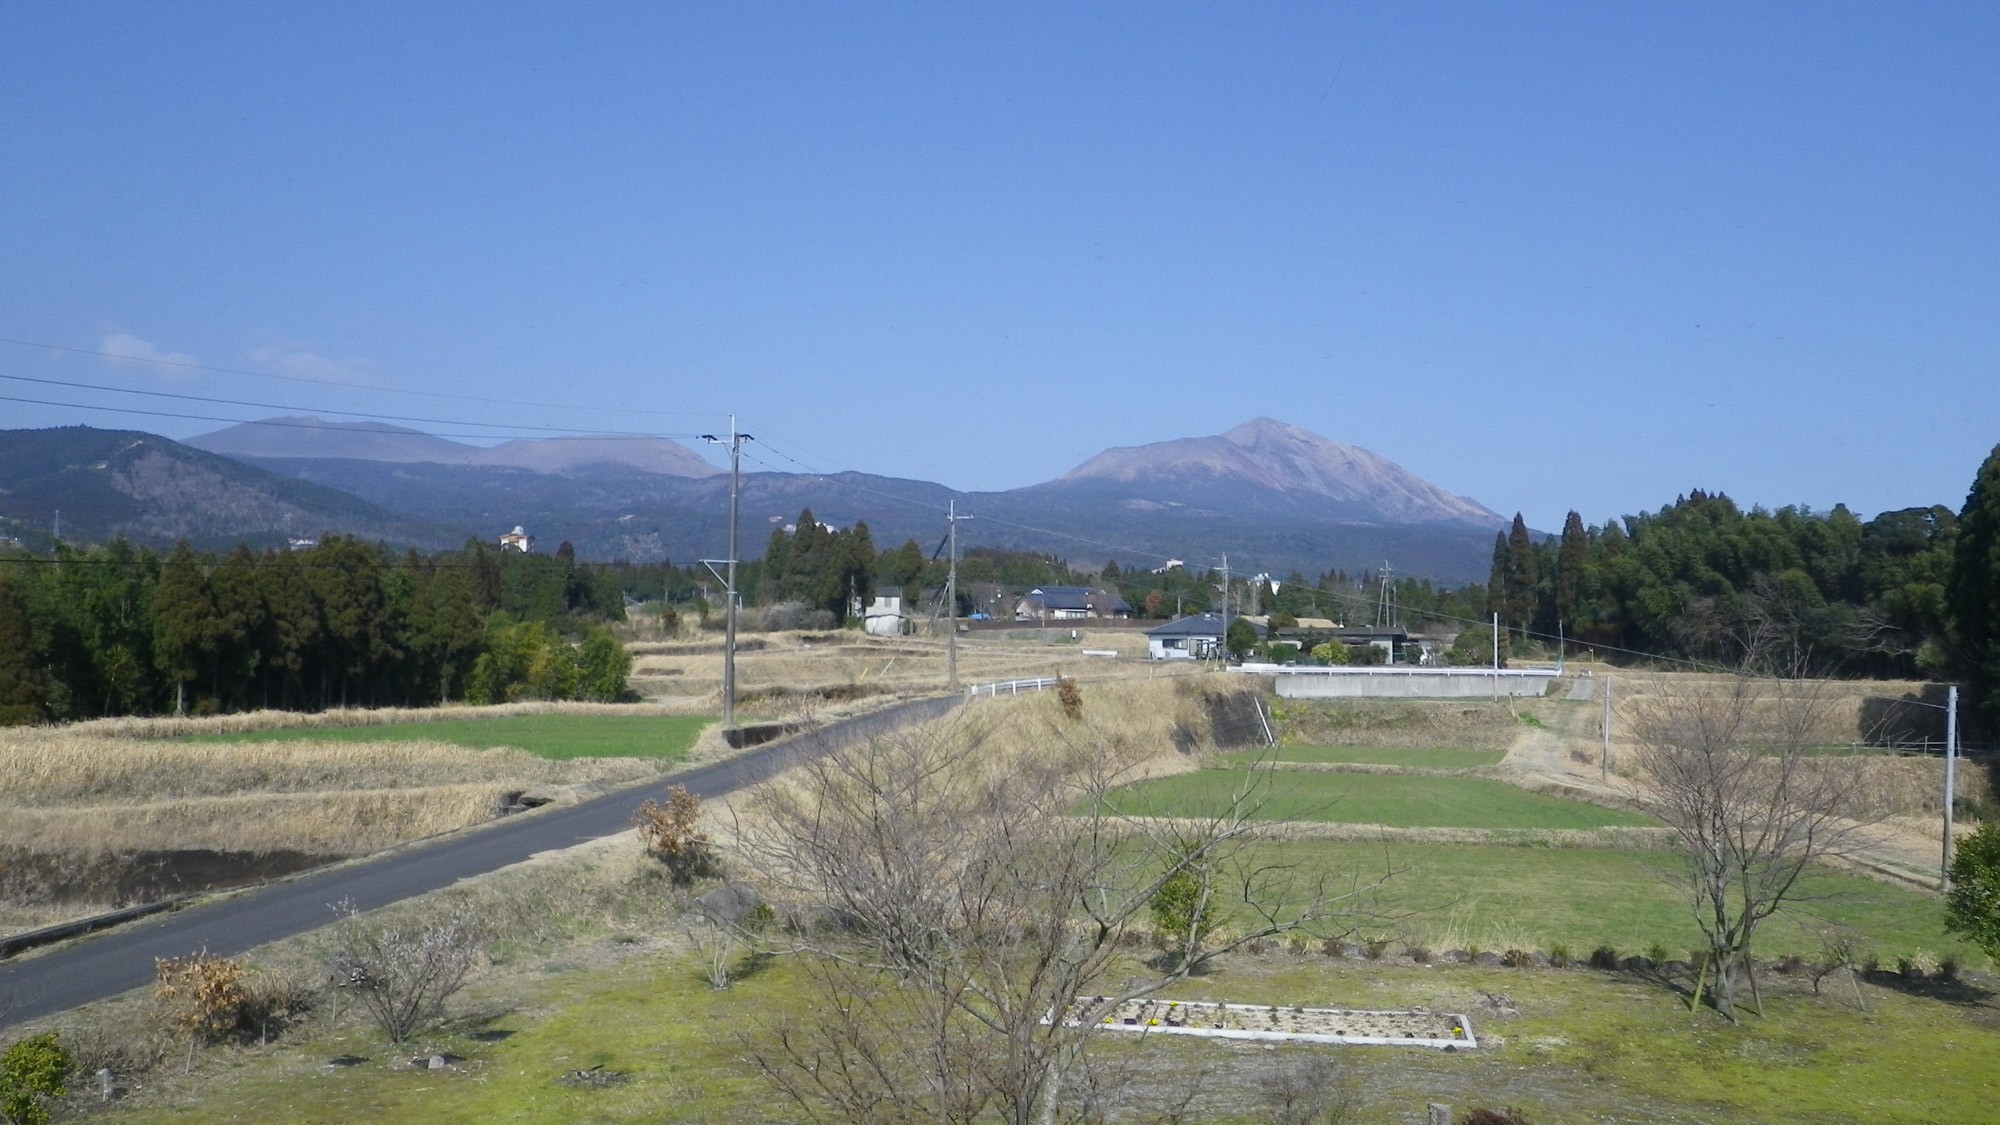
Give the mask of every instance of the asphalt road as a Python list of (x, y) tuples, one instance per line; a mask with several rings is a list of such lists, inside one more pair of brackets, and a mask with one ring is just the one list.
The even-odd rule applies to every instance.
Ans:
[(630, 788), (571, 806), (544, 809), (431, 841), (400, 848), (361, 862), (338, 866), (134, 922), (43, 953), (0, 964), (0, 1009), (10, 1021), (35, 1019), (152, 983), (155, 958), (184, 956), (205, 947), (212, 954), (235, 956), (251, 948), (327, 925), (335, 919), (329, 906), (346, 898), (365, 911), (429, 892), (524, 860), (536, 854), (631, 830), (632, 811), (666, 784), (681, 784), (705, 800), (753, 785), (799, 759), (915, 721), (942, 715), (960, 700), (951, 696), (914, 701), (827, 725), (817, 731), (778, 741), (720, 762), (675, 774), (659, 783)]

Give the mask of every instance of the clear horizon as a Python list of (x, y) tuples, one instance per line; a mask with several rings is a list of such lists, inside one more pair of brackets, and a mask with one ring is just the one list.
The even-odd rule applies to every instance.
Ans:
[[(347, 410), (477, 444), (562, 430), (699, 435), (740, 422), (760, 439), (748, 468), (869, 471), (987, 492), (1049, 480), (1106, 448), (1218, 433), (1262, 414), (1382, 455), (1440, 487), (1552, 531), (1572, 507), (1596, 524), (1708, 488), (1748, 506), (1957, 507), (2000, 432), (2000, 223), (1994, 59), (2000, 13), (1983, 5), (1487, 9), (1040, 7), (981, 12), (919, 8), (346, 7), (307, 14), (248, 5), (189, 10), (19, 4), (0, 14), (4, 152), (0, 338), (0, 361), (1, 395), (77, 406), (0, 401), (7, 428), (84, 424), (186, 437), (262, 416)], [(217, 421), (97, 412), (91, 405), (217, 417)]]

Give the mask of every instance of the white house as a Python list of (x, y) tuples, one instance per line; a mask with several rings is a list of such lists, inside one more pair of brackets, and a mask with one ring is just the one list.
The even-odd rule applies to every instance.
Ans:
[(523, 526), (517, 525), (511, 533), (501, 535), (498, 539), (499, 545), (502, 550), (512, 549), (525, 553), (531, 553), (533, 549), (534, 537), (524, 531)]
[[(1150, 658), (1156, 660), (1191, 659), (1207, 659), (1216, 657), (1222, 646), (1225, 628), (1221, 614), (1203, 613), (1182, 618), (1146, 631)], [(1265, 628), (1252, 622), (1261, 639)]]

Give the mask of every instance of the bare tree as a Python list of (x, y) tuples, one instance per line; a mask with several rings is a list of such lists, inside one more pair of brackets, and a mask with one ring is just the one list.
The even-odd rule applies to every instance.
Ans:
[[(994, 725), (960, 717), (829, 753), (757, 792), (737, 828), (737, 847), (779, 895), (806, 909), (814, 1018), (780, 1028), (753, 1052), (761, 1069), (815, 1121), (967, 1121), (993, 1109), (1017, 1125), (1054, 1120), (1082, 1091), (1067, 1093), (1098, 1015), (1110, 1005), (1157, 991), (1249, 941), (1301, 928), (1323, 936), (1351, 931), (1347, 916), (1382, 879), (1349, 878), (1336, 887), (1330, 878), (1278, 862), (1259, 843), (1254, 819), (1265, 785), (1252, 770), (1210, 816), (1150, 819), (1120, 814), (1107, 797), (1153, 749), (1084, 721), (1047, 722), (1024, 738), (994, 738)], [(1162, 886), (1191, 875), (1199, 882), (1192, 915), (1225, 918), (1228, 928), (1188, 942), (1173, 955), (1144, 965), (1128, 956)]]
[(1748, 963), (1758, 926), (1799, 894), (1799, 880), (1814, 863), (1848, 853), (1856, 843), (1857, 833), (1875, 818), (1875, 803), (1852, 764), (1819, 753), (1835, 738), (1823, 687), (1807, 681), (1754, 679), (1745, 674), (1716, 685), (1675, 688), (1639, 707), (1634, 730), (1641, 744), (1639, 764), (1648, 789), (1641, 794), (1676, 833), (1685, 862), (1683, 885), (1706, 944), (1705, 964), (1715, 972), (1710, 1000), (1721, 1014), (1735, 1021), (1739, 972), (1747, 975), (1754, 998), (1758, 988)]
[(424, 1024), (441, 1017), (446, 1001), (462, 988), (482, 949), (479, 928), (469, 903), (455, 902), (426, 923), (400, 926), (366, 919), (350, 899), (332, 906), (339, 920), (333, 929), (336, 953), (328, 972), (336, 986), (355, 990), (373, 1019), (392, 1042), (401, 1043)]

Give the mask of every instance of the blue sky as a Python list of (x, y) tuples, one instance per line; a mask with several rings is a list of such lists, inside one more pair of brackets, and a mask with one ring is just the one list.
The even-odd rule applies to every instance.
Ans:
[[(527, 435), (539, 427), (699, 434), (739, 412), (765, 465), (860, 469), (984, 490), (1046, 480), (1103, 448), (1215, 432), (1264, 414), (1384, 454), (1437, 483), (1552, 530), (1573, 506), (1594, 523), (1703, 486), (1755, 503), (1884, 508), (1961, 500), (2000, 431), (2000, 11), (1994, 5), (975, 5), (15, 4), (0, 10), (0, 338), (288, 376), (292, 382), (4, 343), (0, 374), (333, 410), (451, 419), (460, 434)], [(4, 425), (119, 424), (185, 437), (218, 423), (0, 402)], [(250, 418), (277, 412), (0, 380), (7, 396)]]

